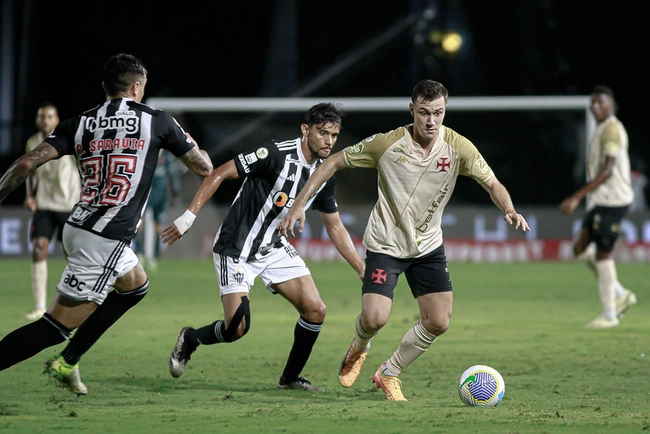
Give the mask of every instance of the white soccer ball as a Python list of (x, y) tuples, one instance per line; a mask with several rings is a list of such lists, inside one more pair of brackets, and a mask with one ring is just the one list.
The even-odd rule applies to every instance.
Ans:
[(505, 384), (503, 378), (497, 370), (487, 365), (474, 365), (464, 371), (460, 378), (458, 389), (460, 398), (463, 403), (468, 406), (493, 407), (500, 403), (504, 395), (505, 389)]

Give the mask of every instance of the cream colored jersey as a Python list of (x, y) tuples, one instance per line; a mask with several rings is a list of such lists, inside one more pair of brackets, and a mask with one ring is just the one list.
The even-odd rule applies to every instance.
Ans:
[(364, 245), (368, 250), (400, 258), (416, 258), (430, 253), (443, 243), (443, 236), (441, 227), (442, 213), (452, 194), (459, 174), (470, 177), (480, 183), (485, 182), (494, 176), (493, 172), (471, 141), (449, 128), (441, 126), (438, 138), (429, 154), (425, 159), (423, 149), (413, 140), (407, 125), (385, 133), (373, 135), (354, 145), (347, 147), (342, 151), (346, 166), (350, 168), (376, 168), (378, 172), (378, 200), (371, 213), (364, 235)]
[(611, 116), (596, 126), (595, 133), (589, 145), (587, 164), (587, 173), (589, 181), (594, 179), (600, 171), (606, 156), (612, 156), (616, 158), (611, 177), (600, 185), (588, 195), (589, 203), (594, 205), (610, 207), (618, 207), (630, 205), (634, 199), (634, 194), (631, 181), (631, 171), (628, 150), (628, 136), (624, 127), (617, 117)]
[[(75, 156), (70, 155), (66, 155), (61, 158), (49, 161), (37, 169), (36, 207), (40, 210), (45, 210), (61, 212), (70, 212), (75, 204), (79, 201), (80, 196), (81, 182), (80, 176), (77, 168)], [(33, 149), (46, 138), (40, 131), (27, 140), (26, 149), (27, 153)]]

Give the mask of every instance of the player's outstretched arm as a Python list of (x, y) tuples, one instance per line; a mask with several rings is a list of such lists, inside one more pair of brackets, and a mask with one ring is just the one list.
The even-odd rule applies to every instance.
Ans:
[(31, 151), (19, 157), (10, 167), (0, 180), (0, 203), (12, 192), (19, 186), (29, 177), (33, 175), (37, 168), (48, 161), (59, 157), (58, 152), (53, 146), (46, 142), (42, 142)]
[(310, 177), (299, 193), (296, 197), (292, 206), (288, 213), (280, 222), (278, 226), (278, 231), (281, 236), (295, 236), (294, 227), (298, 222), (298, 232), (301, 234), (304, 228), (305, 216), (304, 208), (307, 201), (323, 183), (327, 181), (336, 171), (344, 167), (344, 162), (341, 150), (326, 159)]
[(510, 225), (515, 225), (515, 229), (520, 229), (523, 231), (530, 231), (530, 227), (522, 214), (517, 213), (511, 199), (510, 195), (505, 187), (495, 176), (490, 179), (481, 185), (489, 192), (492, 202), (504, 213), (504, 220)]
[(234, 160), (230, 160), (214, 170), (203, 180), (187, 210), (170, 225), (163, 229), (160, 236), (162, 242), (166, 245), (172, 245), (176, 240), (181, 239), (183, 234), (189, 230), (198, 214), (204, 205), (214, 194), (224, 180), (235, 179), (239, 177)]
[(213, 166), (208, 154), (205, 150), (200, 149), (196, 141), (187, 133), (184, 134), (194, 143), (194, 147), (180, 157), (181, 162), (197, 176), (206, 177), (211, 173)]
[(365, 271), (365, 263), (357, 252), (352, 239), (349, 233), (342, 223), (339, 212), (331, 213), (325, 213), (321, 212), (321, 216), (325, 226), (328, 235), (339, 252), (344, 258), (358, 274), (362, 282)]

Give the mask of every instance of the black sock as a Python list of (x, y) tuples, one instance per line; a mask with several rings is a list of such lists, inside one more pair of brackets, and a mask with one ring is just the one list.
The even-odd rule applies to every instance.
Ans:
[(322, 327), (322, 323), (312, 323), (300, 316), (294, 330), (294, 342), (282, 375), (287, 382), (295, 381), (299, 376), (307, 362), (313, 347), (317, 339)]
[(142, 300), (147, 293), (149, 282), (148, 280), (144, 285), (134, 290), (125, 293), (121, 293), (116, 290), (111, 291), (103, 302), (86, 320), (78, 329), (70, 341), (61, 354), (66, 362), (71, 365), (78, 363), (80, 359), (102, 335), (109, 328), (132, 307)]
[(21, 327), (11, 332), (0, 341), (0, 371), (12, 366), (33, 356), (46, 348), (59, 344), (69, 338), (72, 331), (55, 320), (47, 312), (40, 319), (36, 321)]
[(209, 345), (220, 343), (225, 341), (220, 337), (223, 335), (224, 321), (222, 320), (218, 320), (210, 324), (185, 333), (186, 340), (191, 344), (197, 346), (200, 344)]

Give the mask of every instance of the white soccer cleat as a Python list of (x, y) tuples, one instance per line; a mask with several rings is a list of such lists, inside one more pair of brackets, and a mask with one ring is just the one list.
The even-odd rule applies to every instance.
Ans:
[(617, 318), (622, 318), (629, 307), (637, 303), (637, 299), (636, 294), (631, 291), (626, 289), (623, 295), (616, 297), (616, 314)]
[(617, 318), (613, 319), (609, 319), (601, 315), (590, 322), (586, 326), (587, 328), (596, 329), (606, 329), (616, 327), (619, 325), (619, 319)]

